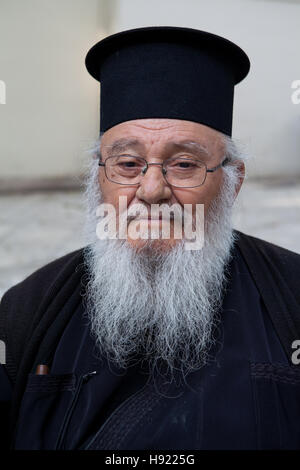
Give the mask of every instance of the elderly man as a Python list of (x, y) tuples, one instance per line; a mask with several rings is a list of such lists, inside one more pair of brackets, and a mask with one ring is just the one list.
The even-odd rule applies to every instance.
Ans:
[[(233, 230), (231, 220), (232, 206), (244, 179), (244, 160), (231, 139), (233, 87), (247, 75), (250, 66), (246, 54), (233, 43), (212, 34), (184, 28), (153, 27), (128, 31), (111, 36), (96, 44), (87, 54), (86, 65), (91, 75), (101, 82), (100, 141), (96, 147), (86, 188), (87, 212), (87, 246), (41, 268), (5, 294), (1, 304), (1, 337), (6, 346), (6, 365), (1, 369), (3, 410), (11, 404), (7, 424), (10, 428), (10, 446), (15, 449), (273, 449), (300, 448), (300, 371), (293, 360), (293, 342), (299, 338), (299, 292), (300, 258), (296, 254)], [(116, 223), (110, 231), (99, 230), (109, 208), (114, 209), (106, 220)], [(199, 246), (193, 246), (189, 224), (202, 241)], [(172, 209), (167, 218), (165, 208)]]

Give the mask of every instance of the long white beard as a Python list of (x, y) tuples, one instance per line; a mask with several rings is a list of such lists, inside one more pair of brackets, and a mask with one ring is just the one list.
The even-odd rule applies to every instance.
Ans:
[(97, 177), (98, 168), (94, 163), (86, 189), (88, 215), (86, 229), (87, 247), (85, 251), (85, 260), (89, 273), (86, 300), (86, 311), (90, 321), (91, 329), (101, 353), (122, 368), (126, 368), (139, 358), (145, 359), (151, 368), (162, 364), (172, 371), (176, 368), (186, 374), (204, 365), (209, 357), (209, 351), (214, 342), (214, 330), (219, 320), (219, 313), (226, 283), (226, 266), (229, 260), (234, 238), (231, 219), (236, 179), (234, 172), (225, 175), (223, 186), (217, 199), (212, 203), (205, 221), (205, 236), (203, 250), (184, 250), (184, 239), (168, 252), (151, 251), (146, 247), (152, 244), (150, 239), (144, 249), (138, 252), (131, 247), (126, 240), (113, 239), (109, 240), (99, 240), (96, 235), (97, 220), (95, 212), (101, 198)]

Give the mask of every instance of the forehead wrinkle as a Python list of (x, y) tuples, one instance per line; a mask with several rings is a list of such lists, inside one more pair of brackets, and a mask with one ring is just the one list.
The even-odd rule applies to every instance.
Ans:
[[(183, 151), (192, 153), (199, 157), (205, 158), (209, 158), (211, 155), (206, 145), (196, 141), (190, 140), (184, 140), (180, 141), (172, 141), (166, 142), (163, 146), (163, 151), (170, 155), (175, 151)], [(114, 141), (109, 145), (105, 145), (101, 148), (109, 150), (109, 153), (120, 152), (128, 150), (135, 149), (142, 153), (145, 152), (146, 145), (147, 144), (135, 137), (129, 138), (121, 138)]]
[(211, 155), (210, 154), (206, 146), (197, 142), (189, 140), (186, 140), (182, 141), (177, 141), (169, 142), (165, 145), (165, 149), (170, 151), (174, 149), (179, 150), (188, 151), (194, 153), (198, 154), (197, 155), (209, 157)]
[(135, 138), (122, 138), (114, 141), (112, 144), (103, 146), (104, 149), (108, 149), (113, 152), (118, 151), (122, 151), (131, 148), (140, 147), (144, 147), (142, 143), (142, 142)]

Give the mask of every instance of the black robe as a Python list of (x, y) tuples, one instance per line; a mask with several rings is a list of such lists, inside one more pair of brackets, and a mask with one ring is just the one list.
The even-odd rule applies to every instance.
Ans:
[[(217, 341), (211, 352), (211, 360), (206, 366), (188, 376), (185, 384), (168, 383), (163, 376), (148, 377), (147, 370), (139, 364), (122, 371), (108, 363), (105, 358), (99, 358), (84, 312), (82, 298), (86, 276), (82, 249), (67, 255), (42, 268), (6, 293), (1, 303), (1, 335), (7, 346), (7, 365), (1, 368), (3, 411), (12, 402), (10, 417), (12, 447), (18, 449), (255, 449), (300, 449), (300, 369), (291, 363), (292, 345), (299, 331), (299, 290), (300, 256), (260, 240), (239, 233), (229, 268), (230, 277), (223, 303)], [(37, 364), (49, 364), (50, 374), (43, 376), (34, 374)]]

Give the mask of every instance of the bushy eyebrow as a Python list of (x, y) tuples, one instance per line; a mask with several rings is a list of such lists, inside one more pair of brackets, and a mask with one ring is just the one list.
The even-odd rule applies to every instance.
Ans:
[(191, 153), (196, 155), (200, 157), (207, 157), (210, 155), (206, 146), (198, 142), (187, 140), (185, 141), (178, 141), (168, 142), (165, 147), (165, 150), (170, 152), (173, 151), (182, 151)]
[(115, 141), (110, 145), (106, 145), (102, 147), (108, 150), (112, 153), (120, 152), (136, 147), (143, 147), (143, 144), (137, 139), (129, 139), (123, 138)]
[[(188, 140), (183, 141), (171, 141), (167, 143), (164, 147), (164, 151), (170, 155), (175, 152), (179, 151), (188, 152), (200, 157), (208, 157), (209, 153), (207, 147), (203, 144), (194, 141)], [(108, 150), (112, 153), (122, 152), (127, 150), (134, 149), (140, 149), (141, 152), (145, 148), (143, 142), (135, 138), (131, 139), (122, 138), (115, 141), (110, 145), (105, 145), (104, 148)]]

